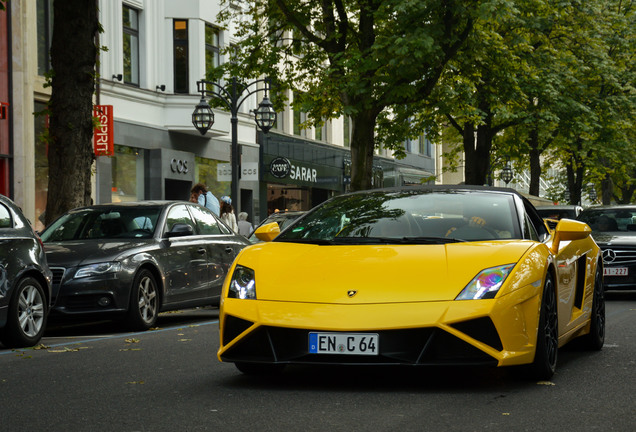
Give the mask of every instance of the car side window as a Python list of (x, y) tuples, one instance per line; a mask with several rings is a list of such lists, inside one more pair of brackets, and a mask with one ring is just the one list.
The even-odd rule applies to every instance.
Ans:
[(206, 208), (199, 206), (192, 205), (188, 206), (194, 217), (196, 223), (199, 229), (199, 234), (204, 235), (208, 235), (221, 234), (221, 230), (220, 226), (211, 211)]
[(197, 233), (197, 228), (196, 224), (193, 220), (185, 205), (177, 205), (170, 209), (167, 217), (166, 228), (166, 232), (170, 232), (175, 224), (186, 224), (191, 226), (194, 233)]
[(12, 228), (13, 225), (12, 222), (11, 214), (9, 210), (4, 204), (0, 204), (0, 228)]

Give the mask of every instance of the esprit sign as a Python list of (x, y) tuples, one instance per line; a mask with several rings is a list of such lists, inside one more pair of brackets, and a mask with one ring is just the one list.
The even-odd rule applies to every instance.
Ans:
[(94, 145), (94, 152), (96, 156), (114, 156), (114, 143), (113, 120), (113, 105), (95, 105), (93, 109), (93, 116), (97, 118), (98, 124), (95, 128), (93, 137)]

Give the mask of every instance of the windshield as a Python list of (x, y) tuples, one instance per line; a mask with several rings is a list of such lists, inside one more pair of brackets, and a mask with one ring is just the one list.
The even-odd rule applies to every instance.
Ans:
[(139, 207), (119, 207), (89, 208), (70, 212), (64, 215), (44, 230), (41, 236), (42, 242), (56, 242), (89, 239), (124, 238), (152, 238), (161, 209), (161, 206), (141, 206)]
[(625, 232), (636, 236), (636, 208), (627, 208), (623, 209), (613, 208), (599, 208), (597, 209), (588, 209), (582, 212), (579, 216), (579, 220), (586, 223), (591, 227), (593, 231), (600, 232)]
[(382, 191), (338, 196), (316, 208), (277, 237), (275, 241), (313, 242), (330, 244), (351, 243), (445, 243), (449, 242), (520, 238), (520, 231), (512, 195), (497, 193), (462, 191), (413, 190), (415, 191)]

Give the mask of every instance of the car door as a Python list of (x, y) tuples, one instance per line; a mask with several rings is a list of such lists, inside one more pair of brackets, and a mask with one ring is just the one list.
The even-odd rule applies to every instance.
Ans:
[(198, 205), (188, 205), (196, 222), (201, 237), (202, 243), (207, 248), (209, 288), (208, 294), (212, 297), (219, 297), (225, 277), (234, 259), (239, 251), (248, 244), (247, 240), (240, 242), (241, 237), (230, 232), (208, 209)]
[[(164, 242), (165, 247), (161, 253), (165, 277), (165, 304), (187, 302), (205, 296), (208, 283), (208, 252), (198, 233), (198, 229), (185, 204), (179, 204), (169, 208), (163, 232)], [(193, 234), (171, 237), (166, 234), (177, 224), (184, 224), (192, 227)]]

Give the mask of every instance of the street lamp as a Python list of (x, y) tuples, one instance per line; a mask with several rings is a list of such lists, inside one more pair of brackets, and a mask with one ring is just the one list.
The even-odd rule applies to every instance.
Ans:
[(503, 169), (502, 170), (501, 176), (502, 180), (506, 183), (506, 187), (510, 181), (512, 181), (513, 177), (513, 173), (510, 161), (508, 158)]
[(589, 183), (588, 186), (589, 191), (588, 193), (589, 197), (592, 202), (595, 202), (597, 198), (597, 193), (593, 183)]
[[(235, 203), (239, 203), (239, 174), (240, 168), (238, 142), (238, 110), (248, 97), (260, 91), (265, 91), (264, 98), (254, 112), (256, 125), (266, 134), (276, 122), (277, 115), (270, 100), (266, 94), (271, 88), (270, 78), (259, 79), (247, 84), (239, 83), (234, 76), (228, 86), (223, 86), (213, 81), (201, 80), (197, 82), (197, 90), (201, 95), (201, 100), (196, 106), (192, 116), (193, 125), (203, 135), (214, 125), (214, 114), (206, 100), (206, 96), (221, 101), (231, 114), (231, 123), (232, 127), (231, 134), (231, 195)], [(260, 83), (265, 85), (261, 88), (256, 87)], [(240, 208), (235, 204), (237, 213)]]

